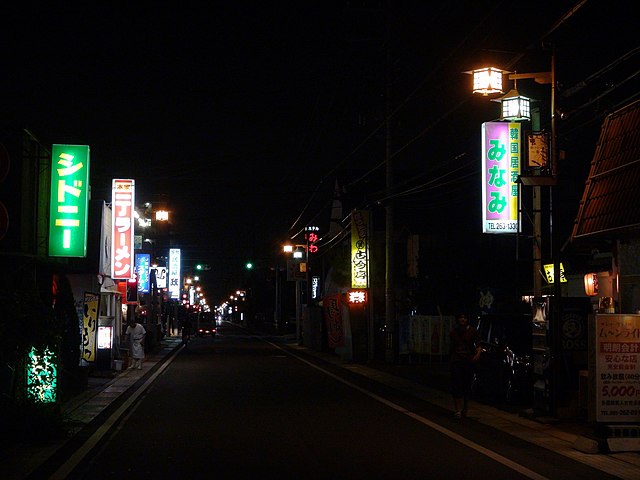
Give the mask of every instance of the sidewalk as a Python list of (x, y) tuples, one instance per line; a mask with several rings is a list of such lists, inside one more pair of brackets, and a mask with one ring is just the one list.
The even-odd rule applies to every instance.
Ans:
[[(471, 401), (469, 420), (476, 421), (526, 441), (623, 479), (635, 480), (640, 479), (640, 452), (610, 453), (597, 453), (593, 450), (595, 441), (592, 437), (593, 430), (586, 422), (574, 421), (555, 422), (550, 419), (525, 418), (516, 411), (506, 411), (483, 403)], [(448, 364), (436, 362), (429, 364), (389, 364), (378, 362), (367, 365), (344, 361), (332, 353), (318, 352), (303, 346), (298, 346), (294, 339), (286, 345), (293, 350), (320, 358), (325, 361), (419, 398), (447, 410), (452, 410), (452, 400), (448, 390)]]
[(148, 376), (161, 361), (181, 346), (181, 336), (164, 337), (155, 352), (147, 354), (141, 370), (131, 369), (115, 372), (116, 376), (112, 378), (93, 376), (89, 377), (89, 384), (87, 389), (61, 406), (62, 413), (68, 420), (70, 427), (70, 436), (44, 445), (17, 445), (0, 459), (0, 474), (7, 479), (22, 479), (26, 478), (64, 446), (67, 442), (97, 417), (142, 378)]
[[(476, 421), (621, 478), (637, 480), (640, 476), (640, 453), (596, 454), (585, 453), (576, 448), (576, 444), (587, 439), (591, 428), (584, 423), (574, 422), (552, 424), (525, 418), (514, 412), (510, 412), (472, 401), (469, 421)], [(368, 365), (344, 361), (332, 353), (316, 351), (296, 344), (295, 340), (282, 337), (282, 345), (294, 353), (310, 355), (424, 400), (447, 410), (451, 410), (451, 399), (445, 388), (447, 377), (446, 363), (392, 365), (384, 363)], [(181, 346), (181, 337), (164, 337), (157, 352), (148, 355), (141, 370), (128, 370), (119, 372), (114, 378), (90, 378), (89, 388), (63, 405), (63, 412), (71, 420), (73, 427), (72, 435), (76, 435), (139, 381), (152, 375), (157, 365)], [(0, 471), (5, 479), (22, 479), (27, 477), (66, 444), (68, 438), (43, 446), (17, 446), (0, 460)]]

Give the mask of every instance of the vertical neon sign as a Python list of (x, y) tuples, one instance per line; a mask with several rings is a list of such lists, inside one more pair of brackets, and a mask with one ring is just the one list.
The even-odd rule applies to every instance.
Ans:
[(482, 171), (483, 233), (517, 233), (519, 229), (518, 214), (519, 201), (517, 180), (520, 173), (521, 157), (521, 132), (519, 123), (493, 122), (487, 122), (482, 124)]
[(135, 181), (131, 179), (112, 179), (112, 213), (113, 217), (112, 226), (112, 253), (111, 257), (112, 265), (112, 279), (133, 279), (135, 267), (134, 260), (134, 216), (135, 194)]
[(169, 292), (172, 299), (180, 299), (181, 283), (180, 275), (181, 263), (181, 253), (180, 249), (170, 249), (169, 258)]
[(78, 257), (86, 257), (88, 202), (89, 176), (89, 146), (83, 145), (65, 145), (53, 144), (52, 149), (52, 162), (49, 233), (49, 256)]
[(138, 292), (143, 293), (149, 293), (150, 289), (150, 254), (135, 254), (136, 264), (136, 270), (138, 282)]
[(351, 244), (352, 288), (368, 288), (369, 274), (368, 235), (369, 225), (369, 219), (368, 212), (355, 210), (351, 216)]

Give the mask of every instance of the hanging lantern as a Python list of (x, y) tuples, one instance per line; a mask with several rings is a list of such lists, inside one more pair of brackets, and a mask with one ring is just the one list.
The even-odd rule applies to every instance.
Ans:
[(502, 97), (492, 100), (501, 103), (501, 117), (502, 119), (514, 121), (519, 120), (531, 120), (530, 105), (530, 98), (520, 95), (516, 87)]
[(473, 93), (478, 93), (486, 96), (487, 95), (495, 93), (503, 93), (503, 74), (506, 71), (493, 67), (485, 67), (487, 68), (476, 69), (470, 72), (464, 72), (473, 74)]
[(584, 283), (585, 291), (586, 295), (591, 297), (593, 296), (597, 296), (599, 291), (598, 286), (598, 277), (597, 273), (588, 273), (584, 275)]

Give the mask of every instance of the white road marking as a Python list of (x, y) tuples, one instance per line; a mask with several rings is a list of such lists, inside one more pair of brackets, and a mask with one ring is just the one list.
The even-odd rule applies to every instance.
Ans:
[(549, 480), (548, 478), (533, 471), (524, 466), (513, 461), (486, 448), (446, 428), (378, 395), (348, 381), (283, 348), (266, 340), (268, 343), (277, 348), (284, 351), (298, 360), (314, 368), (348, 386), (393, 409), (435, 430), (460, 443), (494, 460), (519, 473), (531, 479), (538, 480)]
[(84, 458), (110, 430), (121, 416), (127, 412), (132, 404), (155, 380), (167, 367), (184, 346), (174, 352), (168, 359), (164, 360), (161, 366), (113, 413), (109, 417), (74, 453), (61, 467), (49, 477), (52, 480), (59, 480), (66, 479), (77, 466)]

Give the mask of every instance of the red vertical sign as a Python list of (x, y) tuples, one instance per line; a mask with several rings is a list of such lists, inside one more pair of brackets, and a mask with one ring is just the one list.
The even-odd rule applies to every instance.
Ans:
[(113, 218), (112, 225), (112, 279), (128, 279), (133, 278), (135, 269), (134, 254), (134, 221), (135, 181), (131, 179), (112, 179), (112, 214)]
[(328, 348), (334, 348), (339, 347), (344, 345), (344, 326), (343, 322), (340, 295), (330, 295), (323, 298), (326, 327), (327, 327), (328, 341)]

